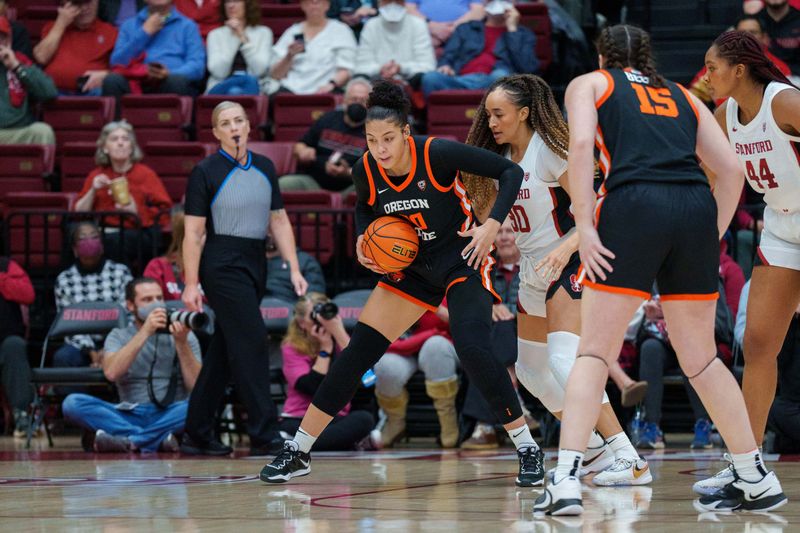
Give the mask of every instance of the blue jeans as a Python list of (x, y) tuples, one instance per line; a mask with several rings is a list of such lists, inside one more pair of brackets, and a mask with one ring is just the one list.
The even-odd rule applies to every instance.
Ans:
[(119, 410), (116, 405), (82, 393), (75, 393), (66, 397), (62, 405), (64, 417), (84, 428), (93, 431), (100, 429), (112, 435), (126, 437), (139, 449), (146, 452), (156, 452), (160, 444), (169, 434), (181, 432), (184, 428), (189, 400), (176, 401), (164, 410), (152, 404), (141, 404), (130, 410)]
[(89, 356), (84, 354), (81, 349), (66, 343), (65, 343), (53, 354), (53, 367), (82, 367), (91, 365), (91, 360)]
[(421, 86), (426, 100), (432, 92), (441, 90), (460, 89), (466, 89), (473, 90), (486, 88), (501, 77), (511, 74), (508, 70), (497, 68), (488, 74), (478, 73), (451, 76), (435, 71), (428, 72), (423, 75), (421, 82)]
[(239, 74), (231, 76), (216, 85), (208, 91), (208, 94), (217, 95), (256, 95), (260, 94), (260, 89), (258, 79), (250, 75)]

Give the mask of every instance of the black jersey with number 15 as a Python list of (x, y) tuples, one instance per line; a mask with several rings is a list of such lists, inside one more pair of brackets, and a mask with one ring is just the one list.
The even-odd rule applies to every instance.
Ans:
[(606, 178), (599, 194), (604, 193), (627, 183), (648, 181), (665, 183), (708, 182), (699, 165), (696, 154), (697, 131), (699, 115), (686, 89), (668, 80), (665, 87), (652, 87), (649, 77), (633, 69), (609, 69), (597, 71), (606, 76), (608, 88), (597, 103), (598, 121), (595, 143), (597, 160)]

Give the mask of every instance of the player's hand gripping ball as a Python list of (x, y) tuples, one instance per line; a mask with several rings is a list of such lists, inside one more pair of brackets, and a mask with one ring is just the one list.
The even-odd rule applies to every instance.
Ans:
[(397, 272), (402, 270), (413, 262), (418, 253), (419, 245), (418, 236), (414, 227), (406, 220), (398, 217), (384, 216), (376, 219), (366, 229), (362, 243), (362, 250), (365, 256), (386, 272)]

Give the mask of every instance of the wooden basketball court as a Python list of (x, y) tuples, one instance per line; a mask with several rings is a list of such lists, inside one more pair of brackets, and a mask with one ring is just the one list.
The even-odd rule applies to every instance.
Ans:
[[(26, 451), (22, 442), (0, 438), (0, 528), (4, 531), (214, 531), (237, 533), (245, 530), (330, 532), (361, 531), (526, 531), (543, 532), (570, 531), (771, 532), (800, 530), (800, 464), (797, 457), (766, 457), (779, 475), (791, 503), (774, 513), (698, 514), (692, 507), (691, 483), (721, 467), (719, 450), (695, 453), (679, 449), (647, 455), (656, 481), (648, 487), (602, 488), (586, 483), (584, 494), (585, 515), (579, 518), (533, 519), (531, 507), (540, 490), (515, 488), (516, 458), (511, 449), (474, 453), (421, 449), (404, 449), (379, 452), (314, 454), (311, 475), (286, 484), (266, 485), (257, 479), (266, 458), (191, 459), (169, 454), (149, 455), (98, 455), (81, 453), (77, 439), (61, 437), (51, 450), (41, 438), (36, 451)], [(555, 466), (554, 452), (547, 454), (547, 467)]]

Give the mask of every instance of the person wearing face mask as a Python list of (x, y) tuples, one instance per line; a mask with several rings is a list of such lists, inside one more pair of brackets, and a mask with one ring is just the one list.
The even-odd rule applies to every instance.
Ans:
[[(76, 260), (73, 265), (59, 274), (54, 287), (56, 306), (59, 311), (66, 306), (86, 301), (123, 302), (125, 286), (133, 278), (127, 266), (105, 258), (100, 230), (94, 223), (86, 221), (77, 224), (72, 230), (70, 239)], [(99, 346), (103, 338), (89, 335), (78, 335), (65, 338), (65, 343), (54, 353), (53, 366), (58, 367), (99, 366), (102, 356), (102, 350)]]
[(141, 277), (129, 282), (125, 288), (125, 305), (133, 316), (133, 323), (126, 327), (113, 329), (106, 338), (101, 364), (105, 377), (116, 385), (120, 400), (116, 405), (80, 392), (67, 395), (62, 405), (64, 416), (89, 432), (89, 438), (84, 440), (84, 447), (99, 452), (177, 452), (179, 444), (175, 435), (183, 431), (188, 405), (188, 397), (196, 382), (201, 368), (201, 352), (198, 340), (186, 325), (179, 322), (169, 322), (160, 285), (153, 278)]
[(436, 70), (423, 75), (421, 84), (425, 99), (434, 91), (454, 89), (484, 89), (503, 76), (513, 74), (536, 73), (539, 67), (539, 62), (535, 55), (536, 37), (530, 29), (519, 25), (520, 15), (511, 2), (500, 0), (493, 0), (485, 6), (486, 18), (464, 23), (458, 26), (453, 34), (448, 40)]
[(408, 81), (417, 80), (412, 86), (418, 85), (421, 74), (434, 70), (437, 66), (430, 34), (424, 20), (418, 17), (408, 16), (405, 7), (405, 0), (379, 0), (379, 16), (367, 21), (361, 33), (359, 46), (357, 52), (355, 72), (357, 76), (363, 76), (368, 78), (397, 79)]
[(352, 167), (363, 154), (366, 149), (364, 121), (366, 117), (366, 109), (365, 104), (372, 87), (368, 80), (358, 78), (349, 82), (346, 87), (342, 108), (324, 114), (313, 124), (292, 150), (304, 174), (291, 174), (280, 177), (279, 184), (281, 191), (294, 190), (314, 190), (323, 189), (333, 191), (340, 191), (345, 194), (353, 190)]

